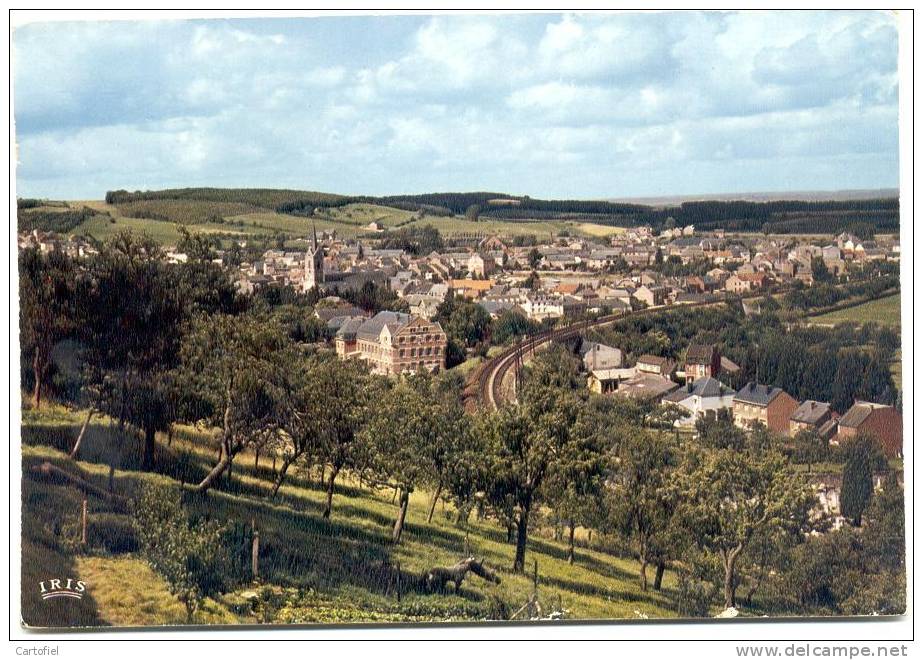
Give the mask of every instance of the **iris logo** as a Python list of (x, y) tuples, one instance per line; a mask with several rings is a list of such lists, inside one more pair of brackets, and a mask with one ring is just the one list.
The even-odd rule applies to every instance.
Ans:
[(84, 581), (69, 578), (67, 579), (51, 579), (39, 582), (41, 598), (44, 600), (55, 598), (69, 598), (82, 599), (86, 589), (86, 585)]

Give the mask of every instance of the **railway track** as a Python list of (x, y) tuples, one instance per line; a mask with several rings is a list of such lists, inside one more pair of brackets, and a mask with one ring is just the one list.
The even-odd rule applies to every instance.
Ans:
[[(602, 327), (620, 320), (650, 315), (672, 308), (691, 308), (712, 306), (726, 303), (726, 300), (695, 303), (679, 307), (662, 305), (625, 313), (609, 315), (594, 319), (576, 322), (567, 326), (546, 331), (528, 337), (482, 364), (469, 375), (465, 388), (465, 408), (469, 413), (485, 407), (490, 410), (497, 410), (507, 399), (503, 390), (503, 383), (510, 370), (518, 364), (522, 364), (539, 350), (550, 343), (562, 341), (585, 332), (591, 328)], [(760, 297), (762, 296), (745, 296), (744, 299)]]

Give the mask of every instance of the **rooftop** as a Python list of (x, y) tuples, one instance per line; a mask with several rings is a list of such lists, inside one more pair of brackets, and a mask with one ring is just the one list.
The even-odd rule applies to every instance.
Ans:
[(829, 413), (830, 405), (827, 403), (810, 400), (806, 400), (795, 410), (791, 416), (791, 421), (813, 425), (817, 424)]
[(738, 401), (763, 406), (768, 406), (770, 402), (784, 391), (780, 388), (749, 382), (740, 390), (736, 394), (734, 401)]

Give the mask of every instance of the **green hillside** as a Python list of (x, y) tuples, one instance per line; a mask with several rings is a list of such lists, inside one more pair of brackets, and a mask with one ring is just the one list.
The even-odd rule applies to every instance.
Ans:
[[(531, 576), (509, 572), (515, 549), (496, 522), (471, 519), (467, 527), (457, 523), (451, 506), (438, 507), (432, 523), (425, 523), (429, 493), (412, 493), (404, 538), (396, 547), (389, 540), (396, 508), (390, 491), (375, 490), (348, 479), (336, 489), (332, 519), (321, 518), (324, 493), (314, 474), (296, 474), (283, 486), (276, 502), (267, 498), (272, 479), (271, 460), (263, 457), (257, 468), (253, 454), (238, 457), (231, 482), (205, 497), (190, 496), (187, 506), (220, 519), (230, 518), (248, 526), (253, 520), (260, 529), (262, 586), (246, 585), (206, 603), (196, 621), (253, 623), (271, 615), (277, 623), (476, 620), (508, 617), (528, 600), (533, 589)], [(76, 437), (83, 415), (59, 407), (23, 412), (23, 510), (24, 586), (46, 573), (76, 575), (87, 580), (88, 598), (49, 614), (26, 586), (23, 592), (24, 618), (35, 625), (124, 625), (184, 623), (184, 610), (159, 578), (135, 556), (128, 516), (102, 500), (90, 497), (89, 546), (76, 544), (81, 496), (75, 488), (30, 478), (30, 467), (47, 460), (106, 489), (111, 459), (121, 462), (114, 474), (114, 492), (126, 495), (137, 492), (142, 482), (178, 483), (199, 478), (216, 456), (209, 436), (186, 426), (177, 428), (170, 447), (160, 435), (159, 462), (170, 474), (138, 472), (137, 438), (127, 434), (121, 438), (109, 419), (94, 420), (80, 452), (81, 461), (70, 461), (64, 452)], [(531, 569), (537, 561), (539, 581), (538, 596), (546, 612), (563, 608), (568, 619), (605, 618), (674, 617), (675, 576), (668, 571), (662, 592), (640, 592), (636, 561), (603, 552), (596, 536), (590, 550), (584, 533), (579, 535), (576, 564), (566, 562), (566, 543), (555, 541), (547, 526), (530, 539), (527, 560)], [(428, 593), (407, 585), (399, 599), (392, 584), (379, 581), (383, 566), (398, 567), (405, 581), (433, 566), (451, 565), (466, 554), (466, 549), (500, 573), (499, 586), (472, 576), (458, 593)]]

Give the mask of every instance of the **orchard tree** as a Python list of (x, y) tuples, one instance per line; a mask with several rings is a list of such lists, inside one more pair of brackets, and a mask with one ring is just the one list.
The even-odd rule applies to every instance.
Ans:
[(517, 533), (513, 570), (521, 573), (524, 569), (530, 516), (539, 499), (540, 490), (547, 477), (561, 465), (560, 460), (574, 451), (578, 440), (575, 434), (575, 424), (580, 405), (578, 397), (571, 391), (547, 385), (534, 385), (524, 392), (523, 401), (518, 405), (505, 407), (499, 411), (485, 417), (480, 431), (484, 434), (489, 450), (491, 484), (488, 493), (495, 505), (500, 507), (509, 502), (515, 504)]
[(574, 430), (574, 441), (566, 445), (556, 458), (555, 465), (542, 488), (542, 500), (552, 506), (558, 519), (566, 523), (568, 534), (568, 546), (567, 559), (570, 564), (575, 562), (575, 530), (578, 525), (589, 526), (599, 522), (599, 514), (607, 488), (605, 482), (612, 446), (612, 430), (621, 412), (619, 408), (603, 408), (587, 402), (579, 408)]
[(620, 439), (617, 453), (613, 461), (611, 498), (617, 526), (635, 543), (640, 564), (639, 572), (642, 591), (646, 591), (648, 587), (647, 568), (650, 563), (656, 564), (655, 588), (659, 589), (665, 567), (674, 513), (677, 505), (676, 491), (672, 486), (672, 469), (676, 461), (674, 449), (664, 434), (648, 432), (640, 428), (628, 428)]
[(360, 434), (378, 403), (384, 398), (384, 387), (381, 379), (370, 375), (362, 365), (355, 361), (342, 361), (332, 357), (325, 359), (320, 357), (311, 377), (311, 387), (316, 388), (313, 393), (309, 390), (303, 391), (304, 406), (303, 411), (305, 419), (312, 418), (318, 429), (318, 459), (331, 468), (326, 478), (326, 496), (323, 517), (329, 518), (332, 511), (332, 501), (336, 480), (343, 469), (362, 469), (365, 464), (368, 450)]
[(735, 607), (738, 582), (738, 566), (742, 553), (750, 547), (756, 534), (769, 534), (773, 529), (798, 530), (805, 526), (814, 500), (812, 493), (780, 455), (773, 453), (763, 455), (743, 453), (733, 449), (721, 449), (703, 452), (691, 452), (677, 476), (679, 502), (678, 513), (692, 538), (699, 548), (719, 558), (724, 572), (723, 584), (724, 608)]
[(829, 455), (829, 442), (824, 438), (814, 429), (803, 429), (796, 434), (793, 439), (793, 444), (792, 459), (799, 463), (806, 464), (810, 473), (814, 464), (821, 462), (827, 459)]
[(430, 519), (439, 494), (450, 478), (450, 474), (461, 451), (463, 425), (466, 421), (461, 408), (434, 394), (433, 380), (428, 374), (418, 374), (405, 377), (378, 404), (363, 434), (363, 443), (369, 450), (367, 470), (374, 481), (397, 488), (400, 492), (399, 507), (392, 534), (392, 542), (399, 542), (403, 531), (411, 492), (423, 485), (429, 485), (433, 490), (429, 513)]
[(35, 248), (19, 252), (20, 342), (25, 359), (31, 363), (33, 378), (32, 404), (36, 408), (40, 407), (45, 388), (45, 382), (51, 362), (51, 352), (56, 344), (74, 333), (78, 325), (78, 290), (81, 278), (72, 260), (60, 251), (54, 251), (45, 256)]
[[(120, 232), (108, 240), (90, 264), (91, 286), (86, 303), (88, 311), (80, 329), (84, 360), (88, 365), (88, 372), (99, 378), (101, 382), (91, 383), (98, 391), (112, 393), (100, 404), (107, 405), (109, 415), (118, 419), (120, 431), (134, 410), (135, 420), (148, 414), (142, 412), (151, 401), (151, 385), (176, 365), (185, 312), (176, 283), (163, 260), (162, 248), (147, 235)], [(131, 402), (132, 397), (137, 395), (148, 400)]]
[(220, 429), (221, 456), (213, 468), (195, 488), (200, 492), (206, 492), (230, 466), (235, 456), (248, 446), (261, 441), (279, 428), (280, 401), (288, 386), (284, 377), (293, 360), (298, 359), (292, 352), (290, 343), (278, 327), (268, 322), (266, 318), (250, 314), (235, 316), (218, 314), (196, 319), (184, 339), (181, 351), (182, 364), (179, 373), (181, 387), (189, 388), (204, 403), (203, 420)]

